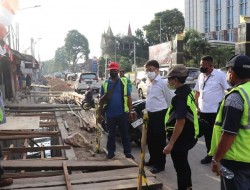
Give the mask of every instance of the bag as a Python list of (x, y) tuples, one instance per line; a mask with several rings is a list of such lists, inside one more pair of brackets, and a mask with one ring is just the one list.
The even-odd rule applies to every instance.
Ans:
[[(205, 128), (209, 127), (209, 122), (203, 119), (198, 118), (199, 130), (199, 134), (196, 136), (199, 138), (203, 136), (205, 132)], [(198, 111), (199, 113), (200, 111), (200, 110), (198, 106), (195, 101), (195, 99), (192, 94), (188, 95), (190, 96), (192, 100), (195, 104)]]

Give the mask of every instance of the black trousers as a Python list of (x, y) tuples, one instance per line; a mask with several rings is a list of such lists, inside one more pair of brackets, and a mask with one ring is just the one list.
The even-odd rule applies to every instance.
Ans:
[(148, 112), (149, 119), (148, 126), (147, 138), (148, 148), (150, 156), (149, 162), (151, 162), (154, 167), (158, 169), (163, 169), (165, 168), (166, 158), (164, 153), (163, 155), (163, 150), (166, 145), (166, 133), (164, 123), (165, 116), (167, 109), (166, 109), (156, 112)]
[(188, 160), (188, 150), (184, 151), (178, 151), (172, 150), (171, 153), (171, 157), (173, 161), (174, 167), (176, 171), (177, 175), (177, 178), (178, 190), (186, 190), (188, 186), (189, 187), (192, 187), (191, 173), (191, 169)]
[(205, 142), (207, 149), (207, 154), (210, 151), (211, 143), (213, 129), (217, 113), (200, 113), (200, 118), (205, 120), (209, 123), (209, 127), (205, 128), (204, 131)]

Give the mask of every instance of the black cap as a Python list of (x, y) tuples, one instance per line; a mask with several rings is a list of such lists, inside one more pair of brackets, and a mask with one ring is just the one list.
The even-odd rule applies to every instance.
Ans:
[(226, 67), (231, 67), (233, 69), (235, 68), (250, 69), (250, 57), (249, 57), (245, 55), (235, 55), (229, 59), (226, 65)]

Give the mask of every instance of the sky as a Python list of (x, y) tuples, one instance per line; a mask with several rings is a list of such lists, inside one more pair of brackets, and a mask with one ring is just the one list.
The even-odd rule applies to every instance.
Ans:
[[(53, 58), (56, 50), (64, 45), (64, 40), (69, 30), (77, 30), (88, 39), (90, 51), (89, 58), (93, 58), (93, 56), (101, 57), (101, 51), (100, 46), (102, 33), (107, 31), (109, 25), (110, 25), (114, 35), (121, 34), (126, 35), (128, 31), (128, 25), (130, 24), (133, 36), (135, 30), (139, 28), (142, 29), (142, 26), (149, 24), (151, 20), (153, 20), (155, 13), (176, 8), (180, 10), (184, 15), (184, 0), (19, 0), (19, 6), (20, 10), (17, 12), (13, 26), (15, 27), (17, 22), (19, 25), (19, 51), (23, 53), (26, 49), (26, 54), (30, 54), (30, 50), (31, 38), (33, 38), (35, 43), (35, 57), (38, 58), (38, 53), (40, 56), (40, 60), (45, 61)], [(34, 6), (40, 6), (35, 8)]]

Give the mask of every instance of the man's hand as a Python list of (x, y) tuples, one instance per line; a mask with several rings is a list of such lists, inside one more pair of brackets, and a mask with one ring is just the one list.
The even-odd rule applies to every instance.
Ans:
[(171, 144), (169, 144), (163, 149), (163, 153), (166, 154), (170, 154), (171, 151), (173, 147)]

